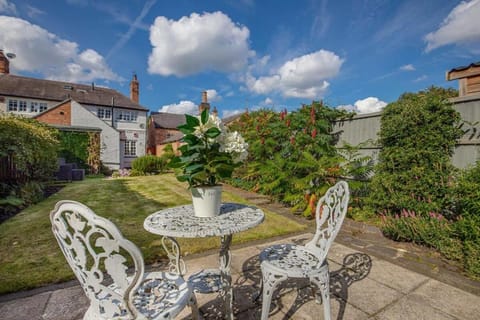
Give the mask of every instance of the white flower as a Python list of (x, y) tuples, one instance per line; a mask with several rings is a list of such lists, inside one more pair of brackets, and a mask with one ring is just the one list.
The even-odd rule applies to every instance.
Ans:
[(200, 116), (198, 116), (198, 118), (200, 122), (199, 126), (195, 127), (194, 135), (200, 138), (204, 136), (205, 132), (209, 130), (210, 128), (215, 127), (219, 129), (222, 133), (225, 129), (225, 128), (222, 123), (220, 118), (213, 114), (209, 114), (209, 118), (205, 124), (202, 124)]
[(236, 131), (234, 132), (227, 132), (221, 136), (219, 140), (220, 146), (220, 151), (223, 152), (229, 153), (233, 156), (233, 161), (237, 163), (246, 160), (248, 153), (248, 145), (240, 134)]

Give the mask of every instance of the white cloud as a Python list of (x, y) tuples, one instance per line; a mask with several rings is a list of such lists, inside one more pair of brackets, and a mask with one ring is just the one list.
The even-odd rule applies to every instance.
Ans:
[(445, 19), (437, 30), (426, 35), (424, 40), (428, 43), (425, 51), (428, 52), (439, 47), (450, 44), (471, 42), (480, 40), (480, 0), (472, 0), (471, 2), (463, 1), (453, 9)]
[(207, 98), (209, 102), (221, 101), (222, 99), (222, 98), (215, 89), (208, 89), (206, 90), (207, 94)]
[(270, 98), (268, 97), (264, 100), (263, 104), (266, 105), (271, 105), (273, 104), (273, 100)]
[(193, 12), (189, 17), (185, 16), (177, 20), (171, 20), (161, 16), (156, 18), (154, 23), (150, 28), (150, 41), (153, 47), (148, 60), (148, 70), (151, 74), (186, 76), (208, 70), (223, 72), (237, 71), (246, 65), (248, 57), (253, 54), (249, 48), (249, 29), (233, 22), (229, 17), (221, 12), (199, 14)]
[(235, 115), (240, 114), (244, 112), (245, 112), (245, 110), (241, 110), (238, 109), (234, 110), (224, 110), (222, 113), (223, 117), (221, 118), (225, 118)]
[(417, 69), (411, 64), (406, 64), (408, 65), (404, 65), (399, 68), (400, 70), (405, 71), (414, 71)]
[(159, 110), (159, 112), (173, 113), (178, 114), (188, 114), (197, 115), (198, 113), (198, 107), (194, 102), (187, 100), (183, 100), (185, 101), (181, 101), (177, 104), (163, 105)]
[(412, 81), (416, 82), (419, 82), (427, 79), (428, 77), (425, 75), (423, 75), (419, 77)]
[(381, 111), (387, 104), (386, 102), (382, 101), (375, 97), (369, 97), (362, 100), (357, 100), (354, 105), (341, 105), (337, 106), (337, 108), (364, 114), (365, 113), (369, 113)]
[(301, 56), (293, 59), (286, 62), (271, 75), (256, 78), (249, 74), (247, 75), (246, 84), (249, 90), (259, 94), (267, 94), (271, 92), (281, 92), (285, 97), (308, 98), (319, 98), (324, 94), (329, 85), (326, 79), (332, 78), (337, 75), (344, 60), (332, 52), (324, 50), (320, 50), (313, 53)]
[(35, 17), (43, 15), (46, 13), (40, 9), (37, 8), (30, 5), (27, 5), (26, 8), (27, 12), (27, 16), (31, 18), (37, 18)]
[(75, 82), (90, 82), (97, 79), (121, 81), (123, 79), (112, 71), (108, 66), (104, 58), (93, 49), (87, 49), (80, 52), (77, 43), (62, 39), (42, 28), (27, 21), (17, 18), (4, 16), (0, 16), (0, 42), (6, 51), (16, 53), (16, 58), (10, 65), (11, 70), (25, 71), (40, 73), (48, 79), (52, 79)]
[(8, 0), (0, 0), (0, 13), (7, 14), (17, 15), (17, 12), (15, 4), (11, 3), (10, 4)]
[(348, 104), (350, 105), (339, 105), (335, 108), (342, 110), (357, 112), (358, 112), (358, 111), (354, 105)]

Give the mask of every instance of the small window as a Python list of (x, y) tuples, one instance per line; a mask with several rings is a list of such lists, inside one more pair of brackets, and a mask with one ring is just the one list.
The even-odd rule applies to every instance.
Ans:
[(41, 112), (46, 111), (48, 107), (47, 103), (39, 103), (39, 111)]
[(126, 142), (125, 140), (125, 156), (136, 156), (136, 141), (131, 140), (127, 140)]
[(100, 108), (97, 111), (97, 116), (101, 119), (111, 119), (111, 111), (110, 109)]
[(19, 101), (18, 111), (22, 112), (26, 112), (27, 110), (27, 102), (25, 101), (21, 101), (23, 100)]
[(137, 114), (136, 112), (128, 111), (120, 111), (118, 114), (118, 115), (117, 119), (120, 120), (134, 122), (138, 121), (137, 120)]
[(30, 112), (34, 113), (38, 113), (39, 111), (39, 103), (37, 102), (31, 102), (30, 105)]
[(8, 106), (8, 111), (18, 111), (18, 101), (16, 100), (9, 99)]

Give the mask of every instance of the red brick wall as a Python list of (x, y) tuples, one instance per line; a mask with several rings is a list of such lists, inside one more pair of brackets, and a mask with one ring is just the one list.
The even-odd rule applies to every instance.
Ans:
[[(179, 132), (179, 130), (174, 129), (154, 128), (153, 125), (150, 125), (148, 131), (148, 144), (147, 148), (150, 153), (159, 156), (163, 153), (162, 152), (164, 146), (161, 142), (168, 138), (168, 134), (175, 134)], [(175, 147), (175, 142), (174, 144), (174, 149)]]
[(52, 109), (37, 116), (36, 119), (41, 122), (49, 124), (54, 124), (58, 125), (71, 126), (71, 101), (66, 101), (66, 102)]

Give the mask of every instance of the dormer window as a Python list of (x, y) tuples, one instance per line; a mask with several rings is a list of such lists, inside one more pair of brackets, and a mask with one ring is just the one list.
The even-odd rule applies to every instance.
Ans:
[(98, 108), (97, 112), (97, 116), (101, 119), (111, 119), (112, 116), (111, 109), (103, 108)]

